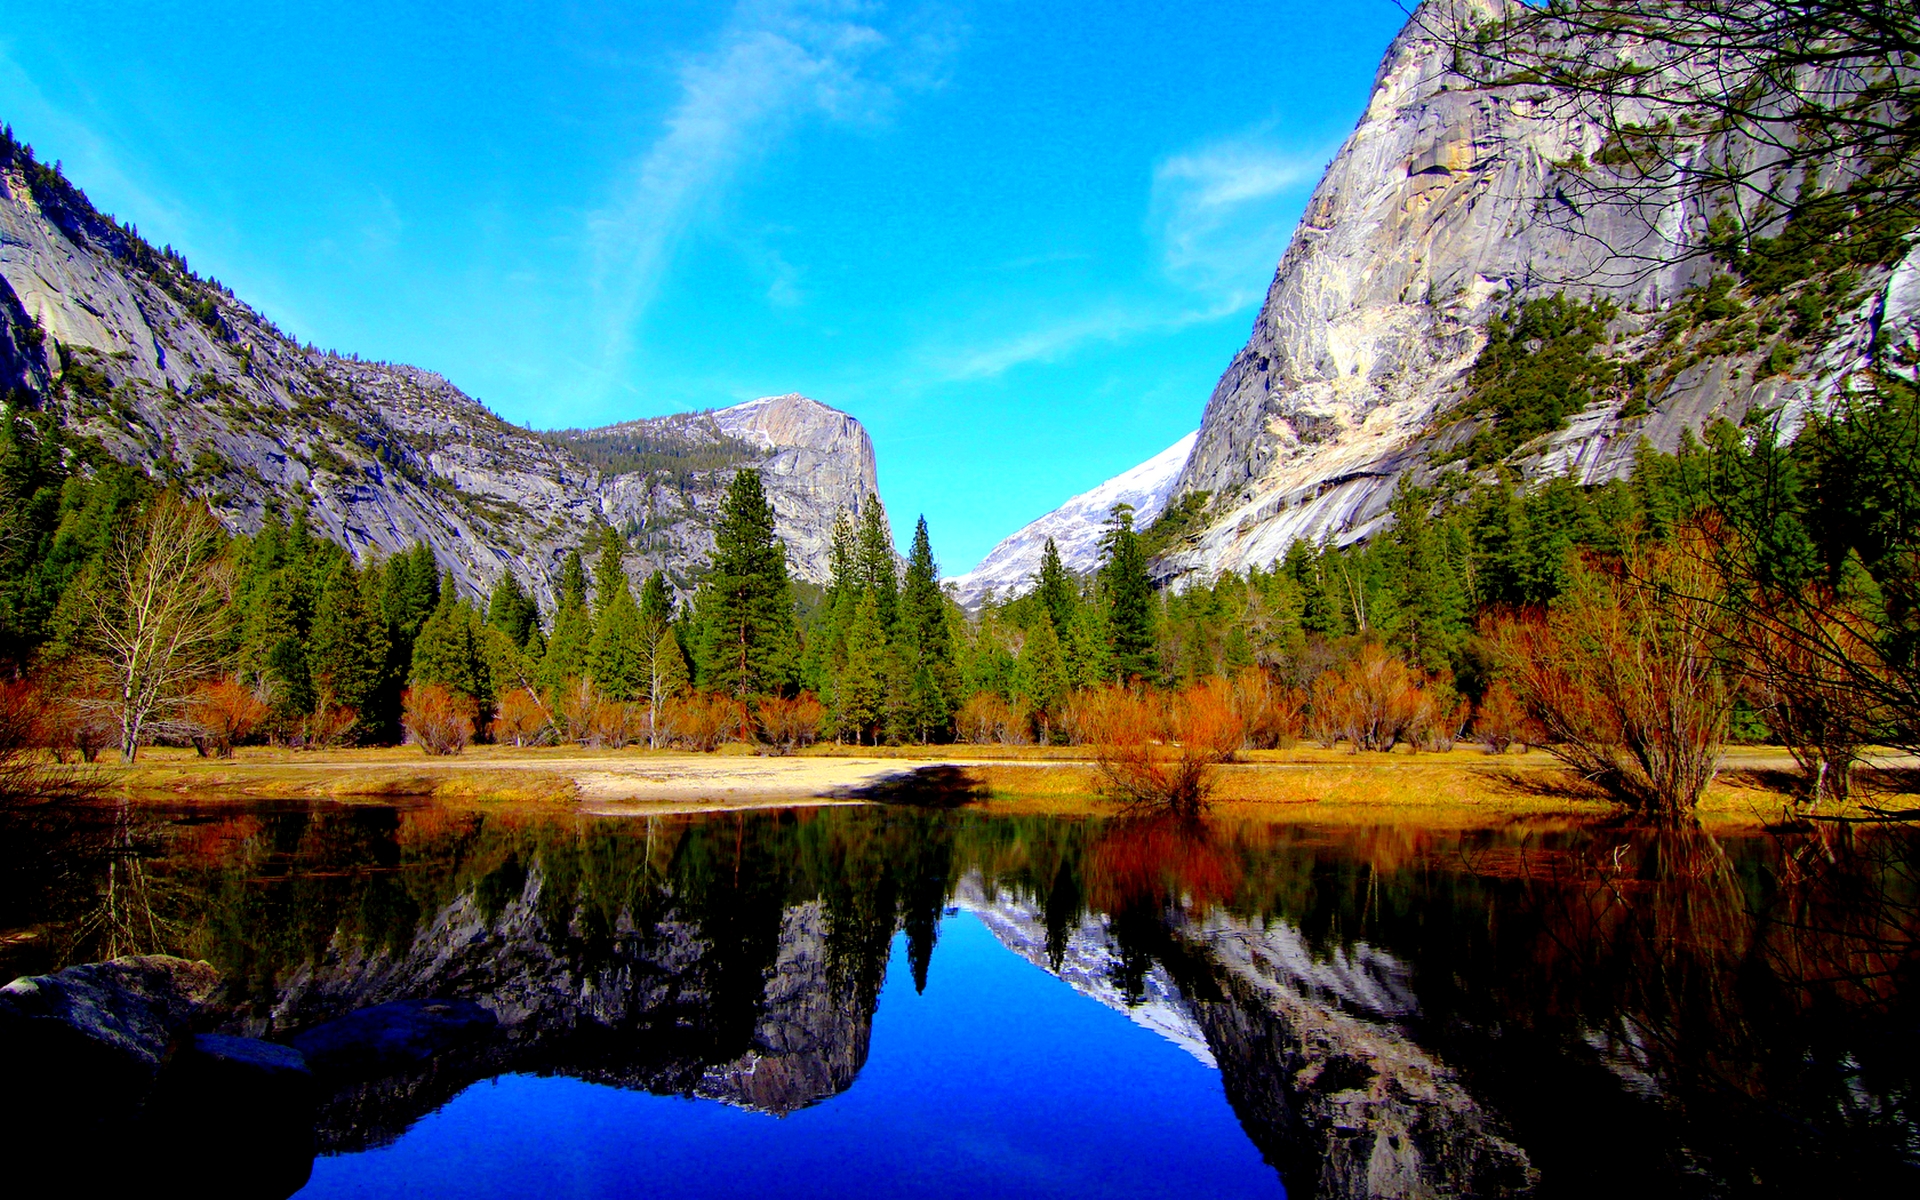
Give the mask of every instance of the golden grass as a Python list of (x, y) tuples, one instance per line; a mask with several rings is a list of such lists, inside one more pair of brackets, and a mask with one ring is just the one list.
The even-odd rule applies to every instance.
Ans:
[[(744, 745), (714, 755), (628, 749), (472, 747), (464, 755), (434, 759), (411, 746), (313, 751), (245, 746), (229, 759), (204, 759), (185, 749), (151, 748), (131, 767), (105, 760), (98, 767), (112, 789), (132, 798), (209, 801), (267, 798), (387, 801), (418, 798), (458, 806), (523, 806), (540, 811), (571, 808), (581, 799), (581, 778), (619, 763), (705, 762), (753, 753)], [(1475, 748), (1439, 754), (1359, 754), (1307, 745), (1282, 751), (1248, 751), (1221, 769), (1211, 811), (1221, 819), (1316, 824), (1415, 824), (1439, 829), (1481, 827), (1548, 818), (1587, 820), (1615, 815), (1616, 809), (1544, 753), (1488, 755)], [(958, 763), (987, 790), (986, 811), (1038, 815), (1114, 814), (1118, 807), (1099, 795), (1094, 766), (1080, 747), (939, 746), (861, 747), (827, 745), (801, 751), (803, 758), (858, 758)], [(1717, 829), (1753, 828), (1782, 821), (1795, 811), (1791, 760), (1782, 750), (1737, 748), (1697, 810), (1702, 823)], [(1898, 807), (1916, 803), (1915, 795), (1881, 795), (1877, 802)], [(1898, 772), (1888, 772), (1884, 791), (1906, 790)], [(779, 796), (745, 802), (779, 805)]]

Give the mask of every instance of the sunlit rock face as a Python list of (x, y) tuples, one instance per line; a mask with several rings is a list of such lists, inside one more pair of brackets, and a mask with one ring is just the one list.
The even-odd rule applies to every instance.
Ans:
[(953, 895), (955, 906), (977, 917), (1002, 945), (1033, 965), (1059, 977), (1077, 992), (1125, 1015), (1130, 1020), (1157, 1033), (1210, 1067), (1217, 1064), (1179, 989), (1162, 965), (1156, 964), (1142, 974), (1138, 994), (1130, 997), (1119, 983), (1121, 954), (1103, 914), (1084, 913), (1056, 939), (1058, 957), (1050, 940), (1044, 910), (1031, 897), (986, 887), (978, 873), (963, 878)]
[(1420, 1045), (1406, 1026), (1420, 1013), (1409, 966), (1367, 943), (1319, 948), (1290, 922), (1246, 920), (1217, 910), (1193, 919), (1169, 910), (1157, 954), (1130, 990), (1121, 983), (1127, 955), (1111, 914), (1083, 913), (1051, 936), (1044, 908), (1033, 897), (988, 887), (976, 873), (963, 878), (953, 895), (956, 906), (975, 915), (1007, 949), (1220, 1070), (1227, 1095), (1250, 1138), (1281, 1172), (1290, 1196), (1359, 1198), (1528, 1195), (1540, 1177), (1525, 1151), (1511, 1140), (1505, 1122), (1469, 1089), (1457, 1069)]
[[(1229, 365), (1208, 401), (1196, 444), (1171, 494), (1207, 491), (1212, 501), (1205, 530), (1165, 556), (1156, 569), (1163, 580), (1271, 564), (1297, 539), (1353, 541), (1381, 528), (1398, 481), (1432, 482), (1434, 454), (1472, 432), (1441, 419), (1458, 400), (1491, 318), (1519, 299), (1565, 294), (1611, 298), (1621, 309), (1613, 327), (1622, 353), (1649, 346), (1661, 312), (1716, 269), (1697, 249), (1720, 202), (1686, 190), (1653, 188), (1576, 210), (1579, 190), (1559, 164), (1598, 153), (1603, 133), (1532, 84), (1476, 89), (1448, 71), (1452, 53), (1429, 31), (1490, 3), (1464, 0), (1456, 5), (1426, 4), (1386, 53), (1365, 114), (1325, 172), (1279, 265), (1248, 342)], [(1858, 305), (1829, 315), (1823, 346), (1787, 375), (1761, 379), (1752, 366), (1770, 347), (1687, 367), (1644, 416), (1622, 419), (1613, 400), (1576, 415), (1565, 430), (1520, 448), (1513, 461), (1531, 476), (1566, 474), (1592, 484), (1626, 474), (1642, 437), (1665, 450), (1718, 415), (1737, 421), (1756, 408), (1783, 408), (1789, 424), (1868, 363), (1870, 343), (1883, 333), (1889, 346), (1912, 345), (1920, 327), (1919, 256), (1863, 277)], [(1715, 138), (1702, 151), (1751, 162), (1760, 150)], [(1595, 45), (1594, 54), (1617, 54), (1619, 46)]]
[(1512, 1141), (1504, 1121), (1469, 1090), (1459, 1071), (1416, 1042), (1402, 1024), (1419, 1010), (1407, 967), (1387, 953), (1362, 944), (1318, 954), (1298, 929), (1284, 922), (1252, 923), (1217, 912), (1179, 927), (1175, 938), (1196, 952), (1188, 961), (1197, 977), (1183, 978), (1192, 1012), (1219, 1064), (1228, 1095), (1251, 1138), (1281, 1170), (1290, 1195), (1336, 1197), (1518, 1196), (1532, 1193), (1540, 1178), (1526, 1151)]
[(271, 1007), (229, 1023), (230, 1032), (281, 1037), (384, 1002), (454, 996), (477, 1003), (499, 1020), (498, 1035), (340, 1089), (322, 1109), (319, 1134), (323, 1150), (382, 1144), (475, 1080), (518, 1070), (557, 1074), (613, 1086), (706, 1098), (779, 1116), (818, 1102), (850, 1087), (867, 1058), (874, 1006), (872, 995), (850, 988), (829, 970), (826, 913), (818, 900), (756, 916), (750, 927), (714, 932), (700, 915), (676, 910), (622, 914), (611, 929), (594, 929), (570, 906), (541, 903), (547, 876), (537, 864), (527, 871), (522, 889), (490, 913), (474, 891), (465, 892), (420, 926), (404, 947), (368, 945), (342, 931), (320, 955), (296, 966), (276, 987)]
[(549, 605), (563, 555), (602, 521), (630, 536), (627, 570), (637, 581), (658, 567), (683, 591), (712, 551), (714, 519), (726, 485), (742, 465), (761, 469), (795, 576), (824, 583), (831, 527), (842, 510), (856, 516), (878, 488), (872, 444), (861, 424), (847, 414), (794, 394), (705, 413), (668, 416), (581, 432), (582, 440), (664, 442), (682, 449), (721, 448), (693, 470), (601, 471), (583, 456), (507, 422), (439, 375), (402, 365), (369, 362), (297, 345), (240, 300), (184, 272), (102, 216), (72, 189), (30, 186), (23, 163), (0, 163), (0, 395), (17, 388), (126, 462), (181, 481), (235, 531), (257, 530), (267, 506), (305, 507), (314, 529), (364, 558), (426, 541), (466, 594), (482, 594), (511, 569)]

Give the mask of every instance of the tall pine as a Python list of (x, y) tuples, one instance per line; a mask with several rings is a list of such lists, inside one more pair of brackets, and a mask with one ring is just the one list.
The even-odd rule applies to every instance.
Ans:
[(1103, 540), (1104, 561), (1101, 571), (1102, 590), (1106, 601), (1113, 668), (1121, 678), (1152, 678), (1156, 672), (1153, 597), (1145, 556), (1133, 524), (1133, 507), (1124, 503), (1114, 506)]
[(706, 687), (742, 696), (782, 690), (790, 681), (798, 658), (798, 639), (784, 546), (775, 533), (775, 521), (757, 470), (746, 468), (736, 473), (721, 506), (712, 567), (696, 605), (701, 626), (701, 676)]

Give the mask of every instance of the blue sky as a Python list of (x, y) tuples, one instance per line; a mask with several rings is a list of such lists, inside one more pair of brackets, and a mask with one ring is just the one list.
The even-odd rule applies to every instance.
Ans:
[(799, 391), (856, 415), (875, 437), (884, 496), (900, 534), (925, 512), (945, 570), (961, 572), (1017, 526), (1162, 449), (1196, 426), (1213, 383), (1240, 344), (1319, 171), (1362, 112), (1379, 57), (1405, 16), (1390, 0), (1187, 4), (744, 2), (736, 4), (272, 4), (0, 0), (0, 115), (112, 213), (176, 248), (303, 341), (439, 371), (510, 419), (538, 427), (589, 425)]

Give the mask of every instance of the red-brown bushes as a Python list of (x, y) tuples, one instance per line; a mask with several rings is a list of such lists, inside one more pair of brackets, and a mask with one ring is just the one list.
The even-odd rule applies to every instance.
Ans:
[(496, 715), (489, 724), (489, 733), (494, 742), (501, 744), (510, 743), (517, 747), (526, 745), (541, 737), (550, 723), (549, 713), (536, 694), (529, 688), (522, 687), (511, 690), (501, 697)]
[(203, 754), (210, 748), (215, 757), (231, 757), (235, 745), (245, 741), (267, 718), (270, 709), (266, 699), (231, 676), (202, 685), (188, 703), (187, 717), (203, 734), (194, 741)]
[(1572, 585), (1546, 613), (1532, 612), (1488, 622), (1487, 635), (1502, 671), (1545, 728), (1549, 751), (1629, 807), (1664, 817), (1692, 808), (1715, 775), (1734, 698), (1719, 664), (1728, 612), (1705, 532), (1685, 530), (1666, 546), (1633, 552), (1618, 562), (1587, 561), (1578, 567)]
[(448, 755), (460, 753), (473, 739), (476, 707), (470, 698), (437, 684), (424, 684), (413, 687), (403, 694), (403, 726), (408, 740), (419, 745), (430, 755)]
[(961, 741), (976, 744), (1025, 745), (1031, 741), (1031, 722), (1028, 714), (991, 692), (979, 692), (965, 701), (956, 714), (956, 737)]
[(711, 751), (723, 743), (745, 740), (753, 727), (752, 717), (740, 701), (722, 693), (705, 694), (694, 692), (671, 700), (663, 708), (663, 725), (675, 738), (694, 750)]
[(1241, 747), (1246, 735), (1246, 722), (1234, 706), (1231, 686), (1216, 678), (1167, 696), (1115, 686), (1094, 690), (1081, 696), (1075, 715), (1084, 738), (1092, 747), (1103, 790), (1129, 808), (1186, 816), (1197, 815), (1205, 806), (1214, 783), (1215, 767)]
[(787, 753), (814, 741), (826, 716), (825, 706), (810, 692), (804, 692), (792, 699), (775, 696), (761, 697), (755, 715), (766, 744), (779, 753)]
[(1433, 721), (1432, 698), (1423, 693), (1420, 676), (1403, 661), (1376, 643), (1368, 643), (1344, 666), (1327, 670), (1312, 684), (1310, 728), (1317, 740), (1327, 747), (1344, 738), (1354, 750), (1387, 751), (1423, 721)]

